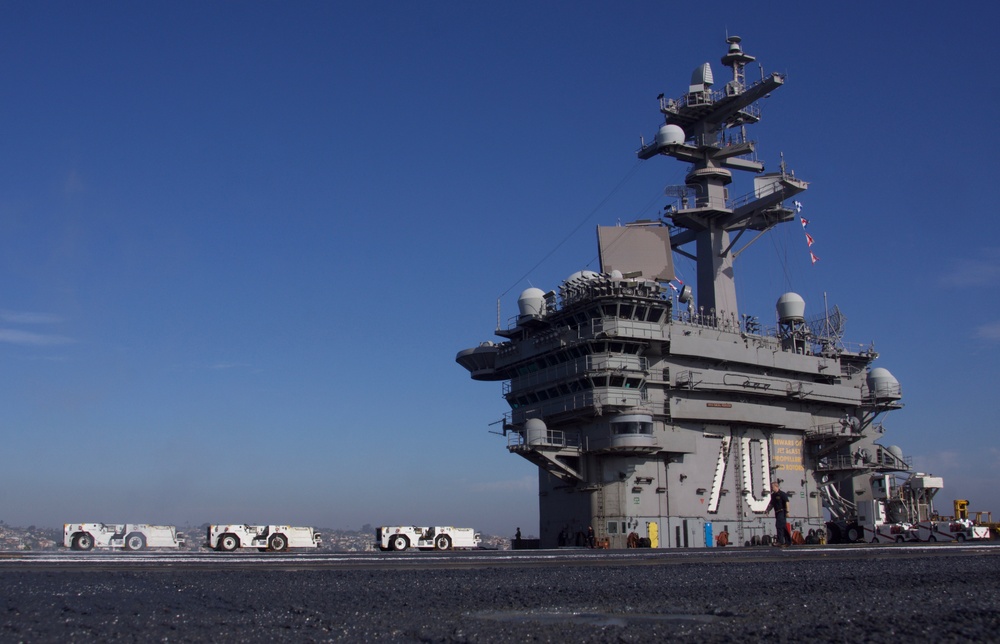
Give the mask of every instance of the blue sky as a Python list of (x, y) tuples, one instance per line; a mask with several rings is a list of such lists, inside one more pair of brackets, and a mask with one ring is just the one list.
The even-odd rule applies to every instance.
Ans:
[(995, 194), (998, 86), (989, 54), (998, 9), (930, 13), (907, 3), (592, 3), (9, 2), (0, 5), (0, 414), (0, 518), (10, 524), (59, 525), (65, 521), (284, 522), (347, 528), (398, 522), (459, 524), (498, 534), (537, 531), (536, 470), (487, 430), (506, 410), (498, 383), (474, 383), (454, 361), (455, 352), (493, 338), (499, 296), (505, 325), (521, 289), (552, 288), (576, 269), (597, 267), (594, 226), (656, 215), (665, 185), (683, 183), (684, 165), (663, 158), (637, 164), (635, 150), (661, 123), (655, 96), (683, 94), (695, 66), (709, 60), (720, 76), (726, 33), (739, 34), (765, 70), (787, 73), (787, 85), (763, 102), (764, 122), (749, 131), (770, 170), (781, 155), (811, 189), (801, 197), (820, 261), (810, 266), (800, 227), (792, 224), (753, 245), (737, 261), (741, 309), (767, 321), (781, 292), (795, 289), (817, 313), (825, 296), (848, 317), (846, 340), (875, 344), (880, 360), (902, 383), (906, 409), (888, 415), (886, 444), (899, 444), (920, 469), (946, 478), (937, 508), (949, 514), (954, 497), (1000, 513), (1000, 437), (995, 389), (1000, 353), (1000, 249)]

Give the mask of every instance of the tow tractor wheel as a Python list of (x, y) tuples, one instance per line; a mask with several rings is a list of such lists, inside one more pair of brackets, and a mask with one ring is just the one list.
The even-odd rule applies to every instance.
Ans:
[(284, 535), (279, 533), (271, 536), (268, 543), (269, 545), (269, 549), (274, 552), (282, 552), (288, 550), (288, 544), (287, 539)]
[(451, 538), (447, 535), (440, 535), (435, 538), (435, 548), (439, 550), (447, 550), (451, 548)]
[(406, 550), (409, 546), (409, 542), (408, 538), (404, 535), (395, 535), (390, 542), (391, 549), (397, 551), (401, 552)]
[(936, 536), (932, 535), (931, 535), (928, 540), (928, 541), (932, 542), (936, 542), (937, 540)]
[(860, 540), (861, 536), (861, 532), (860, 528), (856, 525), (852, 525), (848, 527), (846, 535), (847, 541), (852, 543)]
[(901, 536), (897, 536), (895, 541), (897, 542), (895, 543), (902, 543), (904, 542), (904, 538)]
[(94, 538), (88, 533), (79, 533), (73, 537), (72, 544), (72, 549), (82, 551), (90, 551), (94, 546)]
[(126, 551), (139, 551), (145, 548), (146, 544), (145, 538), (143, 534), (138, 532), (134, 532), (126, 535), (124, 546)]
[(958, 542), (962, 542), (966, 541), (966, 536), (963, 534), (958, 534), (957, 536), (956, 534), (956, 539)]
[(224, 552), (230, 552), (234, 551), (239, 547), (240, 543), (239, 539), (234, 535), (230, 533), (226, 533), (221, 536), (218, 541), (218, 548)]

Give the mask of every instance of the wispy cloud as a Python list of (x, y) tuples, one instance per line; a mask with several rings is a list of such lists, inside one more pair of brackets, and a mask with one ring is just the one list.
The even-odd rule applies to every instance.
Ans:
[(979, 257), (969, 257), (952, 260), (951, 265), (939, 275), (938, 283), (943, 286), (949, 286), (963, 288), (1000, 285), (1000, 248), (991, 248), (980, 251)]
[[(42, 346), (63, 345), (75, 342), (72, 338), (61, 335), (46, 333), (41, 333), (12, 328), (0, 328), (0, 342), (11, 344), (33, 346)], [(0, 310), (0, 322), (13, 325), (27, 326), (49, 325), (63, 322), (60, 317), (45, 313), (24, 311)]]
[(246, 363), (226, 362), (221, 362), (219, 363), (215, 363), (208, 366), (209, 369), (214, 370), (243, 369), (247, 369), (251, 367), (251, 365)]
[(1000, 342), (1000, 322), (995, 322), (977, 327), (974, 333), (974, 338), (990, 341)]
[(48, 334), (43, 334), (12, 329), (4, 329), (0, 328), (0, 342), (21, 345), (41, 346), (60, 345), (74, 343), (74, 339), (63, 336)]
[(0, 310), (0, 321), (13, 324), (51, 324), (61, 322), (61, 318), (53, 315), (43, 313), (18, 311)]

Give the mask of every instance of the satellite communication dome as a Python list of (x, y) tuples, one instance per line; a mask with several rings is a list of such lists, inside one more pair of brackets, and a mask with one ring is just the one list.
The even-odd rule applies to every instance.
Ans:
[(886, 450), (899, 460), (903, 460), (903, 451), (899, 446), (895, 445), (890, 445)]
[(656, 137), (656, 142), (659, 146), (674, 144), (683, 144), (686, 136), (682, 128), (673, 124), (668, 124), (660, 127)]
[(541, 317), (545, 312), (545, 293), (540, 289), (532, 287), (525, 290), (519, 295), (518, 304), (520, 317)]
[(615, 280), (619, 280), (623, 279), (623, 274), (620, 270), (616, 269), (613, 269), (610, 274), (610, 277)]
[(804, 321), (805, 303), (804, 299), (796, 293), (789, 292), (782, 295), (777, 301), (776, 306), (778, 318), (780, 322)]
[(901, 393), (899, 382), (887, 369), (879, 367), (871, 370), (867, 377), (867, 382), (869, 390), (876, 398), (899, 398)]
[(524, 426), (525, 432), (525, 440), (528, 445), (547, 442), (547, 426), (543, 420), (535, 418), (526, 419)]

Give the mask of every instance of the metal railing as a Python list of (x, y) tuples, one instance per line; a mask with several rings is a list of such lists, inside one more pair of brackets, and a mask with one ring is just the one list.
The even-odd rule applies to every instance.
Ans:
[(614, 337), (648, 339), (659, 339), (664, 337), (664, 326), (657, 322), (644, 322), (615, 318), (594, 318), (591, 322), (592, 333), (596, 336), (602, 333)]
[(816, 465), (816, 471), (859, 470), (863, 470), (883, 467), (901, 469), (912, 469), (912, 457), (907, 456), (901, 457), (896, 457), (886, 450), (879, 447), (874, 456), (863, 454), (857, 451), (850, 455), (842, 454), (820, 458)]
[(861, 388), (861, 397), (864, 402), (873, 403), (880, 401), (897, 400), (902, 397), (901, 386), (897, 383), (879, 383), (877, 387), (873, 389), (865, 382)]
[(544, 418), (574, 412), (603, 413), (603, 408), (633, 408), (642, 407), (647, 401), (645, 389), (633, 389), (606, 387), (596, 389), (560, 397), (514, 409), (510, 411), (511, 425), (520, 426), (529, 418)]
[(734, 210), (744, 205), (771, 195), (785, 191), (785, 187), (778, 181), (774, 181), (758, 188), (753, 191), (732, 199), (728, 203), (728, 208)]
[(542, 436), (526, 437), (523, 431), (511, 431), (507, 433), (507, 445), (508, 449), (524, 448), (536, 446), (541, 447), (551, 447), (567, 449), (580, 449), (582, 445), (580, 432), (576, 431), (552, 430), (546, 430)]
[[(727, 93), (722, 90), (705, 89), (700, 91), (690, 92), (678, 98), (660, 98), (660, 112), (669, 113), (676, 113), (684, 107), (698, 107), (712, 104), (727, 97)], [(760, 120), (760, 108), (755, 102), (742, 108), (740, 112), (755, 120)], [(749, 86), (752, 87), (760, 82), (760, 81)]]
[(567, 380), (590, 373), (609, 372), (628, 372), (640, 374), (645, 374), (648, 370), (648, 358), (630, 355), (593, 354), (565, 363), (542, 369), (527, 374), (515, 376), (511, 381), (504, 383), (504, 396), (512, 390), (519, 390), (544, 384), (550, 386), (560, 380)]

